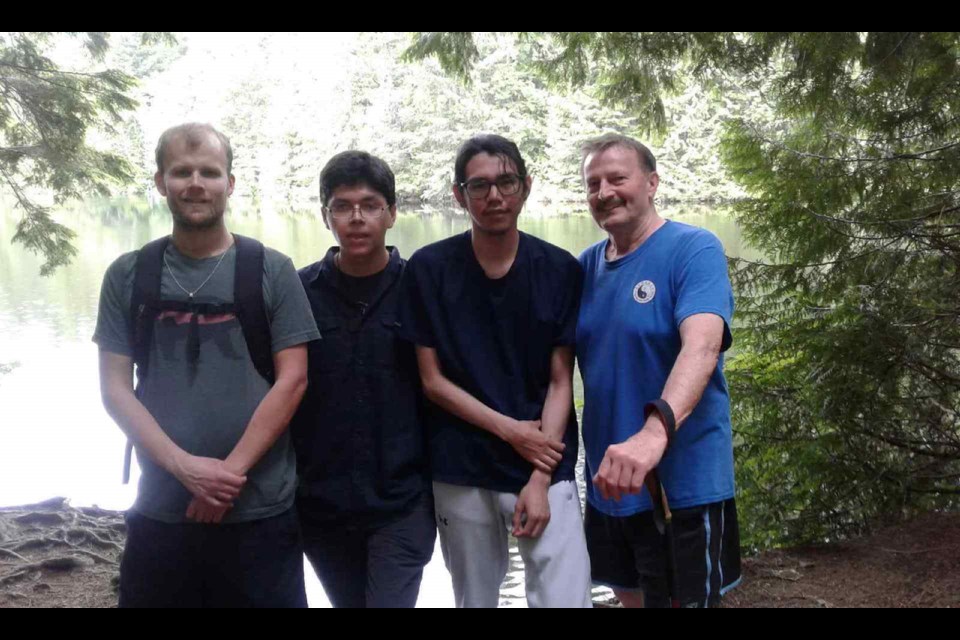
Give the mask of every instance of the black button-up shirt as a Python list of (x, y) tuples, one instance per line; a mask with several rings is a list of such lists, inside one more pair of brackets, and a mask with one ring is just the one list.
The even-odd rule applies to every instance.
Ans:
[(399, 338), (397, 311), (400, 281), (405, 265), (397, 250), (391, 247), (389, 262), (367, 302), (357, 302), (349, 295), (346, 282), (334, 261), (339, 248), (332, 248), (323, 259), (299, 272), (323, 339), (309, 344), (309, 387), (291, 426), (296, 453), (299, 479), (299, 506), (304, 520), (322, 523), (332, 521), (375, 524), (395, 518), (412, 508), (429, 488), (424, 438), (420, 416), (420, 384), (413, 345)]

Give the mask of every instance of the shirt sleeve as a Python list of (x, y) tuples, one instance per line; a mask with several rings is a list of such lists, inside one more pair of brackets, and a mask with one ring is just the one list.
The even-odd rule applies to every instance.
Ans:
[(713, 234), (704, 232), (688, 245), (678, 258), (680, 266), (677, 276), (677, 303), (674, 314), (676, 326), (678, 330), (683, 321), (693, 315), (706, 313), (717, 315), (724, 320), (724, 332), (721, 351), (726, 351), (732, 344), (731, 326), (734, 307), (733, 294), (728, 272), (728, 265), (722, 244)]
[(561, 284), (562, 290), (558, 297), (559, 303), (557, 318), (558, 331), (553, 346), (573, 346), (576, 341), (576, 333), (584, 276), (584, 272), (579, 261), (571, 259), (567, 262), (565, 274)]
[(320, 339), (320, 335), (308, 300), (299, 276), (289, 258), (276, 253), (277, 258), (265, 260), (266, 267), (264, 296), (269, 316), (273, 353), (301, 344)]
[(97, 322), (93, 340), (102, 350), (125, 356), (133, 357), (130, 321), (130, 312), (136, 256), (135, 252), (122, 256), (112, 263), (105, 273), (100, 294)]
[(417, 345), (436, 349), (436, 339), (432, 330), (428, 305), (437, 298), (429, 273), (428, 265), (416, 252), (407, 263), (402, 278), (399, 305), (400, 336), (405, 340)]

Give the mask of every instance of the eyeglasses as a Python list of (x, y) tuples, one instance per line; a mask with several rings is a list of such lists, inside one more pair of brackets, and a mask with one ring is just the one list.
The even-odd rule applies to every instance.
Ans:
[(386, 206), (374, 203), (368, 203), (352, 204), (345, 202), (337, 202), (329, 207), (323, 207), (324, 213), (329, 213), (335, 218), (340, 220), (345, 219), (352, 218), (355, 211), (359, 211), (362, 218), (375, 219), (381, 217), (387, 208)]
[(520, 176), (510, 173), (499, 175), (494, 181), (478, 178), (469, 180), (459, 185), (462, 190), (472, 199), (482, 199), (487, 197), (490, 191), (491, 187), (495, 185), (500, 195), (505, 196), (514, 195), (520, 191), (523, 181)]

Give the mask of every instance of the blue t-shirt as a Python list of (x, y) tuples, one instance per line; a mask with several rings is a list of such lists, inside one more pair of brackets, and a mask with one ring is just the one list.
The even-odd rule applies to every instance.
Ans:
[[(518, 420), (540, 420), (550, 381), (550, 362), (554, 347), (574, 344), (582, 271), (576, 259), (564, 250), (521, 232), (517, 256), (508, 274), (497, 280), (488, 279), (475, 257), (469, 232), (423, 247), (410, 258), (406, 269), (400, 307), (401, 336), (415, 344), (435, 349), (444, 375), (479, 401), (498, 412)], [(428, 402), (426, 419), (430, 445), (430, 462), (434, 481), (517, 494), (528, 482), (533, 469), (509, 444), (477, 426), (471, 425)], [(578, 447), (576, 414), (572, 409), (564, 439), (566, 448), (552, 481), (573, 480)]]
[[(604, 500), (590, 480), (598, 470), (608, 446), (625, 441), (642, 427), (644, 404), (660, 397), (681, 349), (680, 325), (689, 316), (706, 313), (718, 315), (725, 321), (723, 350), (729, 349), (733, 299), (726, 260), (721, 242), (711, 232), (669, 220), (631, 254), (610, 262), (605, 261), (606, 240), (589, 247), (580, 257), (585, 276), (577, 334), (577, 353), (585, 391), (583, 435), (586, 456), (587, 494), (591, 506), (610, 516), (627, 516), (651, 509), (648, 492), (623, 497), (620, 501)], [(678, 431), (657, 470), (672, 508), (687, 508), (732, 498), (734, 494), (733, 454), (728, 390), (722, 371), (722, 354), (698, 405)]]

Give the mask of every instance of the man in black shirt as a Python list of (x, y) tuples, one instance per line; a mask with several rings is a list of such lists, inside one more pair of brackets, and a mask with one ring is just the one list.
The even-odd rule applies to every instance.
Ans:
[(483, 134), (464, 142), (456, 158), (454, 196), (472, 219), (472, 231), (417, 250), (408, 264), (401, 306), (401, 332), (415, 344), (424, 393), (431, 402), (427, 418), (438, 525), (444, 557), (453, 579), (456, 604), (460, 607), (495, 607), (508, 564), (508, 533), (516, 535), (525, 567), (527, 600), (530, 607), (590, 607), (590, 575), (574, 473), (577, 451), (577, 427), (572, 398), (573, 350), (582, 273), (578, 262), (567, 252), (517, 230), (517, 219), (533, 184), (516, 144), (499, 136)]
[(423, 568), (433, 553), (436, 535), (419, 410), (419, 383), (413, 346), (398, 337), (397, 308), (404, 263), (396, 249), (385, 245), (386, 232), (396, 221), (395, 177), (385, 162), (364, 152), (348, 151), (334, 156), (319, 175), (324, 221), (340, 245), (330, 249), (323, 260), (299, 271), (323, 339), (309, 346), (309, 388), (292, 426), (300, 484), (297, 503), (303, 530), (306, 553), (334, 607), (412, 607), (416, 604)]

